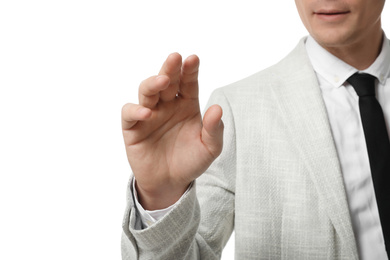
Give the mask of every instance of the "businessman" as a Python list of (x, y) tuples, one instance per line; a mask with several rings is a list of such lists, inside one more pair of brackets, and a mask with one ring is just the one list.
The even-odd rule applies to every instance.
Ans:
[(182, 62), (182, 57), (176, 53), (169, 55), (158, 74), (143, 81), (139, 88), (139, 104), (126, 104), (122, 110), (122, 127), (128, 159), (134, 174), (130, 181), (127, 205), (123, 224), (122, 259), (218, 259), (234, 228), (236, 237), (235, 259), (390, 259), (390, 152), (389, 132), (390, 124), (390, 44), (381, 27), (381, 14), (386, 0), (294, 0), (301, 18), (310, 35), (302, 39), (291, 53), (276, 65), (231, 85), (215, 90), (210, 99), (207, 110), (202, 120), (198, 99), (198, 77), (199, 58), (192, 55)]

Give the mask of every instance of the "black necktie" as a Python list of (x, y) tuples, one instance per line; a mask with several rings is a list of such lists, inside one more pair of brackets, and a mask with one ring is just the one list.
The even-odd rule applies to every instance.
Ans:
[(356, 73), (347, 80), (354, 88), (359, 97), (359, 106), (366, 143), (369, 158), (370, 166), (380, 218), (382, 228), (386, 247), (387, 255), (390, 256), (390, 145), (389, 136), (387, 132), (383, 113), (380, 105), (375, 96), (375, 77), (368, 74), (360, 74)]

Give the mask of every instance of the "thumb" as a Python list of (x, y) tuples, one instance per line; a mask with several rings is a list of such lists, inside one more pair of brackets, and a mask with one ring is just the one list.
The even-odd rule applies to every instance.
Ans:
[(214, 105), (207, 109), (203, 119), (202, 137), (202, 141), (208, 150), (215, 158), (218, 157), (222, 150), (223, 142), (223, 132), (224, 126), (222, 120), (222, 108), (218, 105)]

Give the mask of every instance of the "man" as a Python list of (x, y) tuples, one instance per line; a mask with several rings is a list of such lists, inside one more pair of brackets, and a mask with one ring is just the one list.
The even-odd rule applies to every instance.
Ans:
[[(122, 116), (123, 131), (128, 158), (134, 174), (129, 187), (128, 205), (123, 225), (122, 250), (123, 259), (218, 259), (234, 227), (236, 236), (236, 259), (388, 259), (389, 250), (388, 231), (388, 195), (382, 185), (389, 180), (388, 156), (389, 138), (385, 125), (390, 126), (390, 46), (381, 28), (381, 14), (385, 0), (295, 0), (301, 18), (309, 33), (288, 56), (276, 65), (241, 81), (215, 91), (209, 101), (209, 107), (202, 120), (199, 109), (197, 80), (199, 59), (192, 55), (182, 63), (180, 54), (171, 54), (165, 62), (158, 76), (149, 77), (139, 87), (139, 104), (128, 104), (123, 107)], [(360, 93), (356, 77), (376, 85), (379, 105), (375, 97)], [(359, 103), (374, 104), (376, 110), (382, 106), (384, 115), (365, 117), (365, 107)], [(383, 125), (383, 132), (367, 133), (377, 118)], [(372, 145), (370, 137), (379, 135), (386, 136)], [(386, 147), (374, 156), (372, 147)], [(375, 175), (377, 164), (384, 165), (379, 175)]]

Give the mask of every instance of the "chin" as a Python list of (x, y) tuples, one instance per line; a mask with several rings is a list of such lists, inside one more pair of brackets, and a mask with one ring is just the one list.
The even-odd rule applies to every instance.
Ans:
[(336, 30), (332, 30), (332, 31), (317, 33), (311, 33), (311, 35), (321, 46), (326, 47), (341, 47), (349, 45), (353, 43), (354, 41), (353, 39), (354, 37), (345, 32), (339, 32)]

